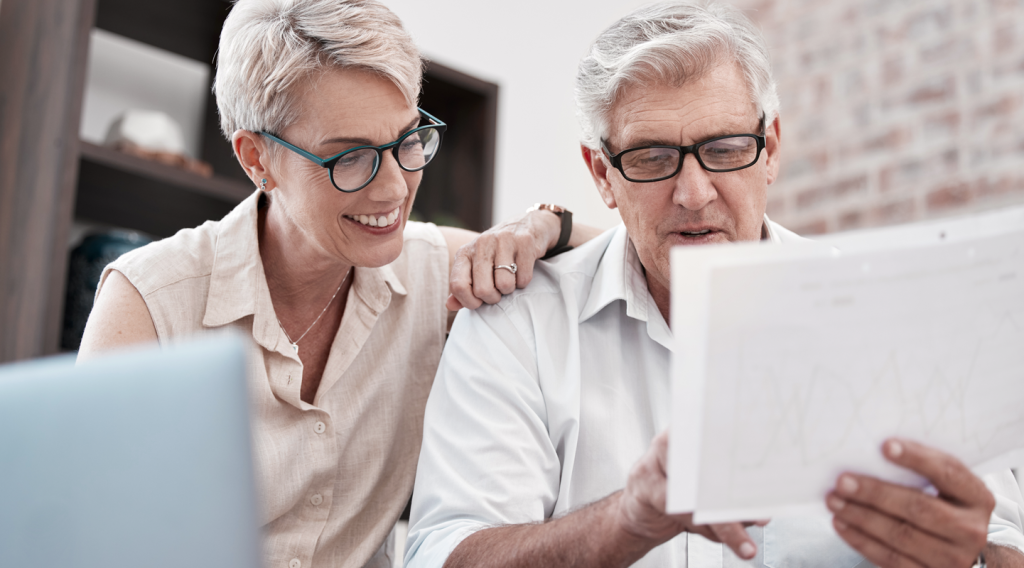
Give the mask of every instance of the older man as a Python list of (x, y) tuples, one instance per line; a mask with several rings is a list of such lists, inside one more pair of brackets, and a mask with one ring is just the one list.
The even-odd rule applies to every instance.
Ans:
[[(583, 156), (604, 202), (620, 211), (624, 225), (538, 269), (532, 285), (474, 313), (461, 313), (453, 329), (429, 399), (414, 499), (408, 566), (705, 566), (884, 566), (970, 566), (987, 558), (989, 567), (1023, 565), (1020, 509), (1011, 498), (993, 496), (984, 483), (951, 457), (907, 441), (890, 441), (885, 450), (889, 460), (927, 476), (941, 492), (936, 496), (856, 475), (843, 475), (827, 501), (834, 518), (783, 519), (745, 529), (740, 523), (694, 526), (689, 515), (665, 514), (665, 430), (669, 421), (669, 363), (671, 355), (669, 260), (672, 246), (758, 240), (780, 243), (800, 238), (765, 217), (766, 189), (778, 176), (780, 153), (778, 105), (763, 39), (742, 15), (725, 7), (670, 3), (643, 8), (618, 22), (599, 37), (577, 75), (577, 96), (584, 131)], [(999, 493), (1019, 492), (1008, 474), (990, 481)]]

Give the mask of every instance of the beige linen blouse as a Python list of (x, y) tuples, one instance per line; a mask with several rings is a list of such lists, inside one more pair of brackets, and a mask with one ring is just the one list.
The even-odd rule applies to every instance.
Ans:
[(388, 566), (391, 562), (382, 546), (411, 495), (421, 437), (424, 408), (445, 338), (448, 250), (440, 231), (432, 224), (409, 222), (404, 230), (404, 249), (396, 261), (381, 268), (356, 268), (340, 328), (334, 340), (320, 386), (312, 405), (300, 400), (302, 366), (276, 318), (258, 249), (256, 211), (261, 200), (258, 190), (221, 220), (188, 230), (124, 255), (105, 269), (101, 281), (114, 269), (122, 273), (138, 289), (147, 304), (161, 342), (222, 328), (234, 328), (253, 338), (249, 378), (256, 477), (262, 510), (266, 567), (275, 568)]

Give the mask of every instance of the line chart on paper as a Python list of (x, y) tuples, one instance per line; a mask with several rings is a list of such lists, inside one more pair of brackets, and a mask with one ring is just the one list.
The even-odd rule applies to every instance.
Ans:
[(697, 509), (707, 520), (711, 511), (770, 511), (820, 501), (842, 470), (860, 471), (907, 484), (924, 484), (922, 479), (883, 460), (879, 446), (889, 436), (901, 436), (944, 449), (973, 467), (1024, 448), (1024, 238), (1018, 233), (955, 245), (774, 263), (766, 262), (717, 267), (711, 274), (698, 480)]

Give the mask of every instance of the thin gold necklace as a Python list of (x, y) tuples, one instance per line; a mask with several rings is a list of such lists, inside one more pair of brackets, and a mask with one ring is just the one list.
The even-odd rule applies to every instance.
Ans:
[(341, 283), (325, 307), (313, 322), (297, 340), (292, 341), (287, 331), (284, 327), (279, 318), (278, 319), (279, 324), (286, 337), (291, 344), (296, 354), (298, 350), (298, 344), (320, 320), (344, 285), (352, 272), (353, 268), (351, 266), (349, 270), (346, 274)]

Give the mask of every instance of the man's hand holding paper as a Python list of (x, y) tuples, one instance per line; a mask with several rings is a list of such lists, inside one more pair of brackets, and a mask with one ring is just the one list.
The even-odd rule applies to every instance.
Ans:
[(756, 546), (743, 528), (757, 523), (763, 526), (766, 522), (735, 522), (701, 525), (694, 523), (692, 513), (666, 514), (666, 470), (668, 443), (668, 432), (662, 432), (653, 441), (647, 452), (631, 471), (625, 488), (618, 498), (616, 521), (628, 532), (650, 543), (660, 544), (684, 532), (696, 533), (714, 542), (722, 542), (741, 558), (752, 558), (756, 552)]
[(869, 560), (880, 567), (897, 566), (962, 567), (971, 565), (986, 546), (989, 520), (995, 505), (994, 497), (985, 484), (955, 457), (911, 441), (892, 439), (883, 444), (885, 456), (895, 464), (905, 467), (928, 479), (938, 491), (938, 495), (866, 476), (846, 472), (838, 479), (835, 490), (827, 495), (827, 506), (834, 515), (833, 525), (840, 536)]

